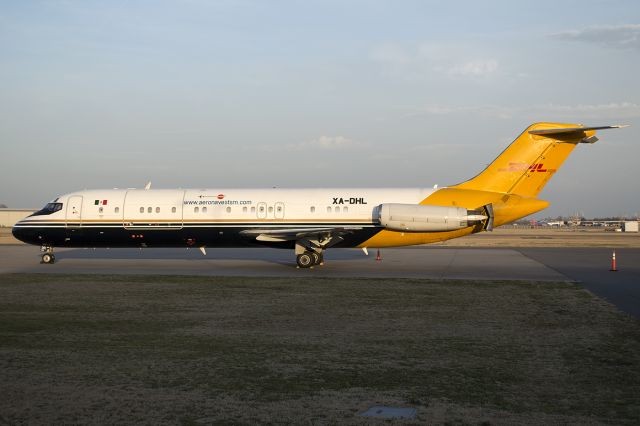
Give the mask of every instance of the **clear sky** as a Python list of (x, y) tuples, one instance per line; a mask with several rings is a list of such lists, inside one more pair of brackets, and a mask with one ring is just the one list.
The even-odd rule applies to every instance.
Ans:
[(539, 197), (551, 201), (551, 207), (537, 216), (568, 215), (578, 210), (587, 216), (633, 214), (640, 211), (640, 8), (638, 0), (522, 1), (165, 1), (0, 1), (0, 202), (13, 207), (38, 207), (59, 194), (87, 188), (142, 187), (149, 179), (155, 187), (322, 187), (326, 186), (409, 187), (455, 184), (476, 174), (533, 121), (557, 121), (596, 125), (625, 123), (633, 127), (599, 133), (600, 143), (579, 146)]

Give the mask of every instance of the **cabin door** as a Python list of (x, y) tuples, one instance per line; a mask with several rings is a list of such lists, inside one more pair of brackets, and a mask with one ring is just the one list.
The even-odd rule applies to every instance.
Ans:
[(83, 196), (70, 196), (67, 202), (66, 215), (66, 227), (77, 227), (81, 226), (82, 206)]

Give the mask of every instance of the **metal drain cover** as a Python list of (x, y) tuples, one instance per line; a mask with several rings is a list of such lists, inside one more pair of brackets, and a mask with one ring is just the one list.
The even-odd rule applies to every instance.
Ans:
[(415, 418), (417, 412), (415, 408), (405, 408), (382, 406), (372, 406), (367, 410), (360, 414), (360, 416), (368, 417), (372, 417), (394, 419), (411, 419)]

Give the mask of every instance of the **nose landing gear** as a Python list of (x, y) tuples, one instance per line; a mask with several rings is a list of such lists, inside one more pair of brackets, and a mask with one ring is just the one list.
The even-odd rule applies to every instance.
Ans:
[(46, 264), (53, 264), (55, 261), (55, 256), (53, 253), (53, 247), (51, 246), (42, 246), (40, 250), (44, 253), (40, 256), (42, 260), (41, 263)]

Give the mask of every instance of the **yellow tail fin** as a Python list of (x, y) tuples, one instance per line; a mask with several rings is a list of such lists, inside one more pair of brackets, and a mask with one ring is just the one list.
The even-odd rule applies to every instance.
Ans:
[(453, 188), (479, 190), (511, 194), (516, 194), (527, 197), (535, 197), (560, 167), (578, 143), (592, 143), (598, 140), (595, 136), (596, 130), (621, 127), (617, 126), (585, 127), (579, 124), (551, 123), (544, 123), (532, 124), (483, 171), (475, 177), (463, 183), (453, 186)]

